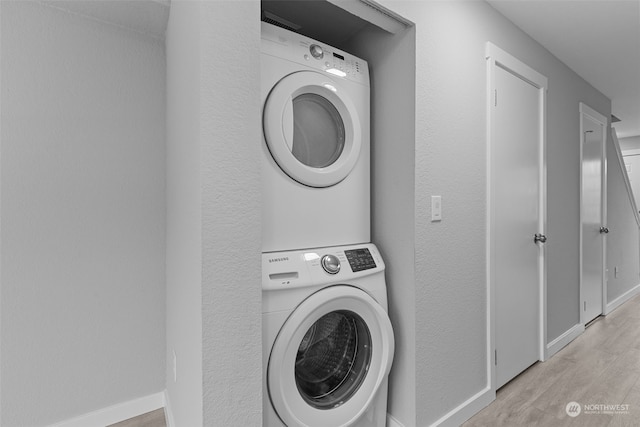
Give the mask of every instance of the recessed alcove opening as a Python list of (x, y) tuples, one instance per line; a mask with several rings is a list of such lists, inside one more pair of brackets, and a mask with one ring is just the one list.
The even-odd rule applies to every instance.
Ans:
[(398, 414), (400, 418), (415, 413), (415, 306), (414, 250), (415, 246), (415, 115), (416, 93), (415, 59), (416, 45), (415, 28), (412, 23), (377, 4), (366, 0), (357, 2), (323, 1), (300, 1), (262, 0), (262, 20), (282, 26), (355, 55), (367, 61), (369, 65), (371, 94), (371, 240), (377, 245), (385, 259), (389, 314), (393, 324), (396, 342), (396, 352), (389, 382), (389, 405), (387, 409), (390, 414)]

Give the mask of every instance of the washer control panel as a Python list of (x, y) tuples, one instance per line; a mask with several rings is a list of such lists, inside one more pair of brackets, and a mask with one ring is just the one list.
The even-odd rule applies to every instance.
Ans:
[(263, 290), (274, 290), (334, 284), (338, 283), (349, 284), (351, 279), (359, 278), (376, 275), (384, 275), (385, 264), (377, 248), (371, 243), (364, 244), (308, 249), (280, 252), (262, 253)]
[(353, 272), (356, 272), (369, 269), (376, 268), (376, 264), (368, 248), (357, 248), (359, 249), (346, 250), (345, 254)]

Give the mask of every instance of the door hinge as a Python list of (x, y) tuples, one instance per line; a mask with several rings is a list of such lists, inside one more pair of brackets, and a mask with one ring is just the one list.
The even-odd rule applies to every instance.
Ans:
[(584, 306), (583, 311), (586, 311), (587, 307), (587, 303), (585, 300), (583, 304)]
[(497, 89), (495, 89), (494, 92), (494, 106), (498, 107), (497, 106)]
[(497, 365), (497, 349), (495, 349), (494, 352), (494, 360), (496, 367)]

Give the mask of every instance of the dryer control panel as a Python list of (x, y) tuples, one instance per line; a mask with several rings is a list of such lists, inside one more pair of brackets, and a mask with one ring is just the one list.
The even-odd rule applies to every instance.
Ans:
[(261, 53), (280, 57), (319, 71), (325, 72), (332, 76), (345, 79), (369, 86), (369, 73), (367, 61), (329, 45), (262, 21), (261, 32)]

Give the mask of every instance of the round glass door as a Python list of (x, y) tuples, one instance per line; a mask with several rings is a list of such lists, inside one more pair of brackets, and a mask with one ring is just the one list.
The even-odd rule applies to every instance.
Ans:
[(265, 141), (274, 160), (286, 175), (302, 184), (313, 187), (326, 187), (334, 185), (346, 178), (355, 165), (360, 154), (361, 140), (362, 135), (358, 113), (341, 83), (321, 73), (309, 71), (302, 71), (288, 75), (278, 82), (269, 94), (265, 103), (263, 117), (263, 126)]
[(330, 101), (319, 95), (311, 93), (305, 93), (293, 98), (293, 111), (294, 129), (292, 145), (292, 154), (300, 162), (312, 168), (324, 168), (334, 163), (343, 152), (345, 140), (345, 131), (343, 122), (339, 112)]
[(392, 327), (386, 312), (371, 296), (362, 290), (348, 285), (334, 285), (316, 292), (300, 303), (287, 319), (280, 330), (271, 349), (267, 371), (267, 387), (272, 406), (285, 425), (332, 426), (338, 427), (351, 425), (362, 416), (369, 407), (383, 381), (389, 373), (394, 353), (394, 340)]
[(301, 395), (308, 404), (319, 409), (333, 409), (348, 400), (358, 389), (366, 376), (371, 359), (371, 337), (367, 326), (359, 315), (350, 311), (342, 310), (329, 313), (323, 316), (312, 325), (304, 336), (298, 349), (295, 365), (295, 376), (297, 388)]

